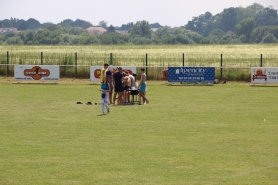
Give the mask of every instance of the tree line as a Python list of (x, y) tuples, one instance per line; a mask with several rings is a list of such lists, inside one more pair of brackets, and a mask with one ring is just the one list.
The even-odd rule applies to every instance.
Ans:
[[(257, 2), (245, 8), (241, 7), (232, 7), (225, 9), (220, 13), (213, 16), (209, 11), (196, 17), (194, 17), (183, 26), (173, 28), (166, 26), (162, 26), (158, 23), (151, 24), (145, 20), (124, 24), (120, 27), (108, 26), (107, 21), (100, 21), (99, 25), (108, 31), (103, 34), (90, 35), (85, 28), (93, 26), (90, 22), (78, 19), (74, 21), (68, 18), (57, 24), (47, 23), (42, 24), (38, 21), (31, 18), (26, 21), (13, 18), (0, 21), (0, 28), (17, 28), (20, 32), (9, 32), (0, 34), (0, 44), (49, 45), (81, 45), (102, 44), (106, 45), (113, 44), (135, 44), (139, 45), (146, 44), (229, 44), (252, 43), (278, 43), (278, 15), (277, 10), (272, 7), (264, 7)], [(128, 30), (128, 34), (119, 33), (120, 30)]]

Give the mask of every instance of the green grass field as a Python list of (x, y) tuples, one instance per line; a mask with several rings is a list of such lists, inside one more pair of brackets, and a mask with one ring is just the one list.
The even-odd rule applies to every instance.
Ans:
[(57, 84), (17, 84), (10, 78), (0, 77), (0, 184), (6, 185), (11, 184), (35, 184), (143, 184), (193, 184), (229, 184), (261, 184), (276, 185), (278, 181), (278, 116), (277, 112), (278, 98), (278, 86), (259, 86), (254, 87), (245, 83), (230, 83), (211, 86), (168, 86), (163, 82), (149, 82), (147, 95), (150, 101), (149, 105), (131, 106), (113, 106), (109, 115), (101, 116), (101, 106), (77, 105), (77, 101), (85, 102), (89, 101), (100, 102), (99, 85), (90, 84), (90, 80), (69, 80), (63, 79)]

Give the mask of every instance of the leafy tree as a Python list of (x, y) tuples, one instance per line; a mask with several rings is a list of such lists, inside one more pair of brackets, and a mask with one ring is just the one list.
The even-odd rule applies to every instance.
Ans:
[(200, 44), (198, 43), (202, 43), (200, 42), (202, 41), (204, 37), (201, 35), (197, 33), (193, 32), (192, 33), (188, 33), (187, 35), (193, 42), (191, 42), (191, 43), (195, 42), (194, 43)]
[(258, 27), (253, 30), (251, 34), (250, 42), (255, 43), (260, 43), (262, 41), (263, 37), (265, 37), (269, 32), (269, 27), (265, 26), (263, 27)]
[(90, 36), (88, 36), (85, 43), (87, 45), (95, 44), (99, 44), (100, 42), (98, 38), (94, 35)]
[(217, 25), (216, 20), (215, 22), (212, 18), (211, 20), (208, 20), (202, 32), (202, 35), (206, 37), (208, 37), (212, 30), (216, 29), (217, 27)]
[(50, 31), (55, 31), (60, 29), (61, 27), (61, 26), (54, 24), (51, 23), (49, 24), (44, 28)]
[(8, 19), (4, 19), (3, 21), (2, 19), (2, 27), (5, 28), (12, 28), (13, 27), (13, 23)]
[(175, 35), (180, 34), (184, 34), (185, 35), (189, 33), (189, 31), (187, 29), (183, 28), (175, 28), (173, 32)]
[(109, 45), (113, 44), (112, 38), (111, 37), (109, 33), (103, 33), (105, 34), (101, 34), (99, 37), (101, 45), (102, 44)]
[(46, 29), (42, 30), (39, 30), (35, 36), (34, 41), (34, 43), (43, 44), (50, 45), (51, 43), (50, 31)]
[(16, 35), (16, 33), (14, 32), (7, 32), (4, 36), (4, 38), (5, 40), (9, 38), (17, 36)]
[(79, 42), (79, 38), (80, 36), (73, 35), (75, 36), (71, 36), (70, 43), (72, 45), (77, 45)]
[(112, 25), (111, 25), (107, 28), (107, 32), (110, 33), (116, 32), (115, 31), (115, 27)]
[(107, 29), (107, 27), (108, 23), (105, 21), (103, 20), (99, 22), (99, 26), (103, 27), (103, 28)]
[(73, 20), (69, 19), (66, 19), (64, 20), (58, 24), (64, 27), (68, 26), (72, 26), (73, 24)]
[(237, 13), (235, 8), (231, 7), (232, 8), (224, 9), (225, 10), (221, 13), (220, 18), (219, 25), (219, 29), (223, 30), (225, 32), (230, 31), (234, 31), (235, 27), (235, 26), (237, 23)]
[(136, 37), (131, 37), (130, 42), (136, 45), (147, 45), (152, 44), (152, 40), (148, 38), (139, 36), (134, 36)]
[(238, 7), (234, 10), (236, 10), (237, 18), (237, 24), (242, 20), (248, 18), (254, 18), (255, 14), (255, 12), (250, 8), (246, 8)]
[(256, 25), (256, 23), (254, 19), (252, 18), (246, 18), (248, 19), (243, 19), (245, 20), (240, 21), (240, 23), (236, 25), (236, 34), (239, 36), (244, 35), (246, 38), (246, 42), (250, 42), (251, 34)]
[(171, 34), (169, 35), (167, 35), (167, 36), (163, 38), (163, 43), (166, 44), (177, 44), (177, 39), (175, 35)]
[(151, 28), (148, 22), (144, 20), (142, 21), (140, 21), (136, 22), (136, 23), (129, 31), (130, 34), (133, 35), (138, 35), (142, 37), (151, 38)]
[(200, 43), (201, 44), (210, 44), (212, 42), (207, 38), (203, 38)]
[(151, 28), (162, 28), (164, 26), (162, 26), (158, 23), (152, 23), (154, 24), (150, 24)]
[(120, 30), (128, 30), (132, 28), (133, 26), (133, 22), (129, 22), (131, 23), (123, 24), (122, 25), (120, 28)]
[(204, 13), (206, 14), (201, 14), (201, 15), (197, 17), (192, 17), (194, 18), (190, 21), (188, 21), (187, 26), (186, 24), (185, 28), (199, 33), (202, 33), (208, 21), (212, 18), (212, 14), (209, 12)]
[(40, 22), (35, 19), (31, 18), (26, 21), (26, 22), (28, 26), (28, 29), (37, 29), (41, 27), (41, 26)]
[(165, 26), (165, 27), (157, 29), (156, 33), (155, 31), (155, 36), (160, 39), (168, 35), (172, 34), (173, 31), (172, 30), (170, 27)]
[(73, 35), (80, 35), (86, 32), (87, 31), (81, 28), (77, 27), (65, 26), (67, 27), (63, 27), (62, 30), (65, 34), (66, 33)]
[(84, 29), (85, 29), (92, 26), (92, 24), (91, 23), (80, 19), (76, 19), (72, 24), (71, 26), (76, 27), (80, 27)]
[(209, 38), (212, 44), (213, 43), (218, 43), (218, 42), (225, 34), (226, 33), (219, 29), (214, 29), (214, 31), (213, 29), (209, 35)]
[(277, 38), (272, 34), (270, 33), (268, 34), (263, 38), (262, 43), (272, 43), (277, 42)]
[(52, 45), (56, 45), (60, 43), (60, 38), (59, 37), (55, 37), (51, 39), (51, 43)]
[(277, 14), (277, 10), (273, 9), (273, 7), (266, 7), (268, 8), (264, 8), (264, 10), (259, 12), (255, 15), (256, 24), (259, 26), (265, 26), (274, 25), (278, 24), (278, 19), (277, 21), (278, 16)]
[(257, 3), (253, 3), (253, 4), (247, 7), (247, 8), (252, 10), (254, 14), (256, 14), (260, 12), (263, 12), (264, 10), (264, 6), (262, 6), (262, 5)]
[(18, 25), (17, 29), (20, 30), (24, 30), (28, 29), (28, 24), (24, 21), (23, 21)]
[(9, 44), (19, 45), (23, 44), (23, 42), (19, 36), (13, 36), (15, 37), (11, 37), (6, 40), (6, 43)]
[(25, 37), (24, 44), (30, 43), (29, 44), (32, 42), (32, 44), (35, 37), (35, 31), (29, 30), (27, 31), (26, 32), (26, 36)]
[(175, 39), (177, 43), (184, 44), (188, 44), (192, 43), (192, 40), (189, 39), (189, 37), (183, 34), (178, 34), (177, 36), (176, 34), (176, 39)]
[(278, 26), (272, 26), (270, 27), (269, 28), (269, 32), (275, 36), (277, 39), (278, 37)]

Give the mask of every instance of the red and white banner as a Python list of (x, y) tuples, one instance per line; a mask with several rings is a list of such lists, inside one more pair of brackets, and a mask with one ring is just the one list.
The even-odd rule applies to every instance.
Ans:
[(42, 65), (35, 65), (37, 66), (31, 65), (15, 65), (14, 68), (14, 79), (17, 80), (54, 80), (56, 81), (60, 79), (60, 73), (59, 66), (55, 66), (51, 65), (52, 66)]
[[(90, 69), (90, 80), (94, 82), (99, 82), (100, 80), (101, 68), (102, 70), (103, 66), (91, 66)], [(123, 70), (123, 72), (128, 72), (130, 74), (136, 73), (136, 67), (132, 66), (125, 66), (123, 67), (121, 66)], [(118, 66), (114, 66), (112, 67), (116, 69), (117, 67)]]
[(258, 67), (254, 67), (252, 68), (251, 69), (251, 83), (256, 84), (271, 84), (278, 83), (278, 67), (272, 68)]

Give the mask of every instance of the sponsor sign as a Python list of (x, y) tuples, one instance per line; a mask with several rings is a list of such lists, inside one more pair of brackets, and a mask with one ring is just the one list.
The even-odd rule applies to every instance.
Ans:
[(48, 66), (40, 65), (36, 66), (30, 65), (15, 65), (14, 68), (14, 79), (17, 80), (55, 80), (55, 81), (60, 79), (60, 77), (59, 66)]
[(215, 80), (215, 68), (211, 67), (168, 67), (168, 82), (192, 82), (209, 83), (213, 83)]
[(252, 68), (251, 69), (251, 83), (256, 84), (265, 84), (278, 83), (278, 68), (270, 68), (258, 67), (254, 67)]
[[(102, 70), (103, 66), (91, 66), (90, 69), (90, 80), (95, 82), (99, 81), (98, 82), (100, 81), (101, 68)], [(123, 67), (121, 66), (123, 70), (123, 72), (128, 72), (130, 74), (136, 73), (136, 67), (131, 66), (127, 66)], [(112, 67), (116, 69), (117, 67), (118, 66), (114, 66)]]

